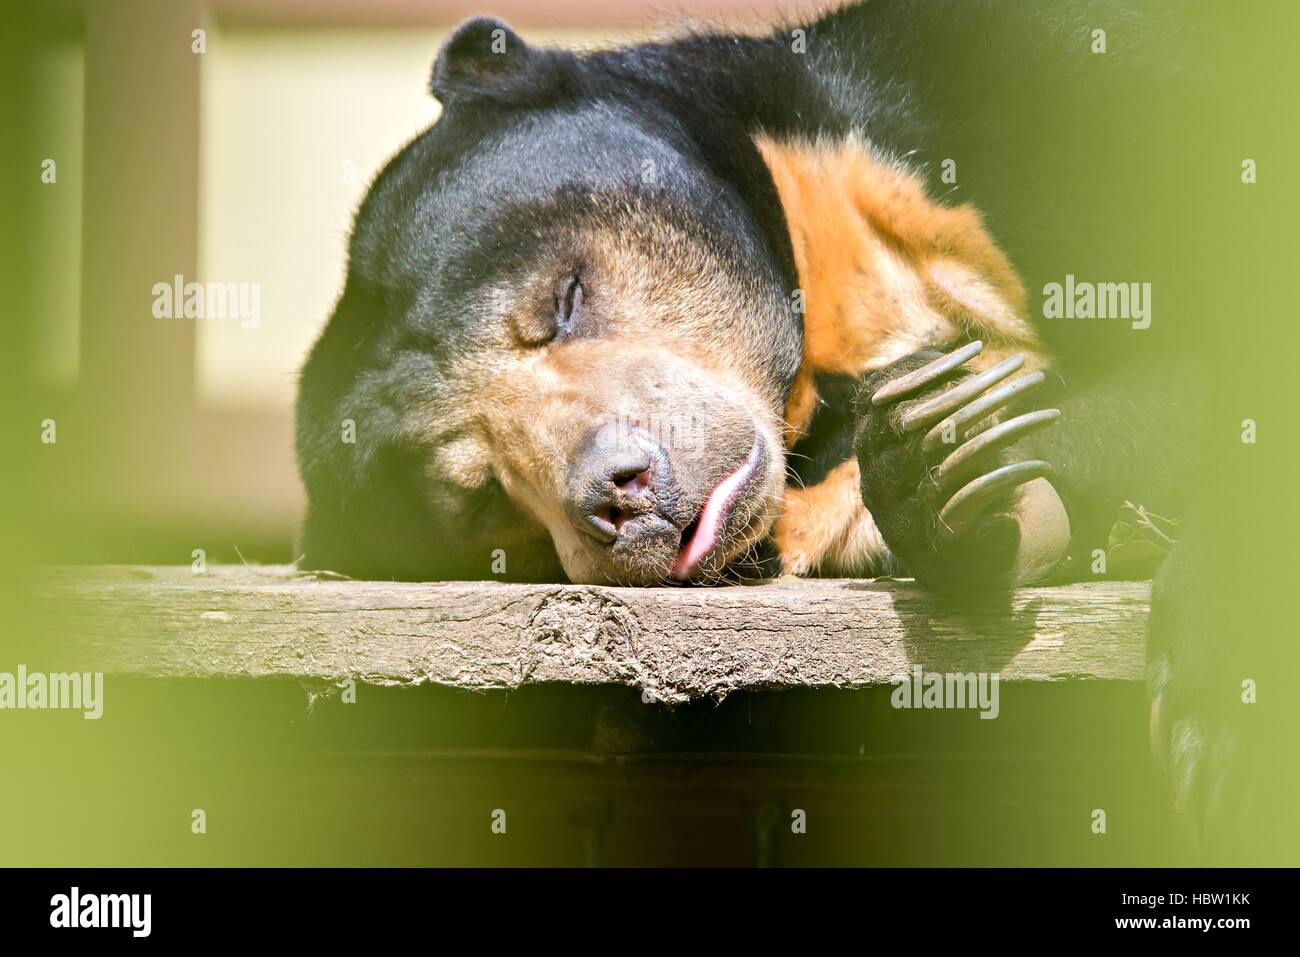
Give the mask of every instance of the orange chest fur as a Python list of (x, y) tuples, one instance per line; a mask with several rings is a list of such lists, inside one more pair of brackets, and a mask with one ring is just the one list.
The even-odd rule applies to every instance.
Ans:
[[(977, 211), (969, 206), (945, 206), (930, 199), (920, 175), (855, 138), (834, 142), (777, 141), (763, 136), (756, 142), (772, 176), (785, 213), (799, 279), (798, 300), (804, 313), (804, 355), (786, 410), (786, 443), (792, 448), (807, 431), (818, 401), (813, 378), (820, 372), (855, 376), (887, 365), (919, 349), (968, 337), (982, 337), (988, 345), (978, 360), (982, 368), (1017, 350), (1038, 354), (1039, 342), (1027, 315), (1025, 293), (1018, 275), (986, 230)], [(784, 570), (798, 575), (810, 572), (861, 574), (871, 571), (885, 548), (859, 497), (856, 460), (831, 470), (817, 486), (787, 489), (785, 507), (773, 533)]]

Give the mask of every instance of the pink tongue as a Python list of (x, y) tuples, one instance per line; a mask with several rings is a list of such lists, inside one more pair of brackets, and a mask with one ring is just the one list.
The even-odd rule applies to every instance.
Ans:
[(688, 544), (678, 555), (670, 571), (671, 575), (678, 580), (686, 580), (698, 562), (713, 548), (725, 517), (730, 498), (748, 477), (757, 461), (760, 449), (756, 442), (744, 463), (720, 482), (709, 495), (698, 518), (696, 531)]

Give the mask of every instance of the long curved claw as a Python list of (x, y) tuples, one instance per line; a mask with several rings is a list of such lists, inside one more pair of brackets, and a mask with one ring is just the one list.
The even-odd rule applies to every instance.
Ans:
[[(936, 517), (937, 535), (929, 544), (945, 552), (982, 525), (986, 512), (1005, 501), (1022, 534), (1011, 572), (1014, 581), (1033, 581), (1057, 562), (1068, 540), (1068, 520), (1055, 490), (1044, 480), (1053, 473), (1050, 463), (1039, 459), (1005, 464), (1007, 450), (1020, 440), (1059, 421), (1062, 413), (1057, 409), (1034, 410), (997, 423), (996, 414), (1046, 379), (1045, 373), (1034, 371), (1013, 379), (1026, 362), (1024, 353), (1015, 353), (983, 371), (949, 382), (951, 376), (984, 349), (982, 341), (974, 341), (879, 387), (870, 398), (875, 408), (904, 398), (909, 400), (893, 414), (893, 431), (920, 452), (923, 462), (939, 462), (929, 469), (924, 501), (944, 501)], [(1008, 494), (1023, 485), (1031, 485), (1012, 505)], [(1024, 518), (1030, 511), (1037, 517), (1027, 534)]]
[(900, 428), (905, 432), (912, 432), (924, 426), (930, 425), (954, 412), (992, 386), (997, 384), (1020, 368), (1026, 359), (1022, 353), (1016, 353), (991, 368), (961, 381), (953, 387), (909, 410), (899, 418)]
[(880, 406), (896, 399), (920, 390), (943, 377), (978, 354), (983, 348), (982, 340), (976, 340), (882, 386), (871, 397), (872, 406)]
[(1001, 385), (943, 419), (931, 428), (922, 441), (922, 450), (931, 455), (937, 452), (941, 446), (961, 439), (970, 428), (983, 419), (1002, 408), (1026, 392), (1045, 381), (1046, 377), (1043, 372), (1032, 372)]
[(1052, 471), (1050, 464), (1041, 460), (1031, 460), (1003, 466), (977, 478), (962, 487), (940, 510), (939, 525), (941, 535), (951, 539), (959, 536), (975, 524), (986, 507), (1007, 491), (1036, 479), (1048, 476)]
[(1024, 437), (1051, 425), (1060, 419), (1061, 413), (1056, 409), (1046, 409), (1027, 413), (997, 424), (965, 442), (945, 458), (934, 473), (934, 479), (942, 492), (947, 493), (955, 491), (975, 477), (989, 459)]

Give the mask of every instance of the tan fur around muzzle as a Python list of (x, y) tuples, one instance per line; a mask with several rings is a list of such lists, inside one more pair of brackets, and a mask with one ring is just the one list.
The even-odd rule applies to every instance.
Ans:
[(570, 474), (584, 448), (600, 429), (636, 430), (664, 449), (671, 467), (672, 493), (678, 513), (696, 515), (713, 488), (746, 458), (756, 440), (768, 449), (767, 467), (738, 506), (729, 526), (732, 531), (705, 570), (715, 572), (769, 528), (781, 497), (783, 474), (778, 422), (766, 403), (726, 370), (711, 369), (664, 346), (643, 346), (611, 339), (574, 342), (532, 357), (488, 386), (478, 403), (495, 473), (509, 494), (549, 530), (567, 575), (575, 582), (645, 584), (663, 580), (676, 554), (676, 542), (658, 541), (629, 549), (597, 542), (577, 529), (567, 501)]

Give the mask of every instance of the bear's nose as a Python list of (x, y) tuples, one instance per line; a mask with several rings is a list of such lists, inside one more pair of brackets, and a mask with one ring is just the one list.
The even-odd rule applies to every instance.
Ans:
[(570, 476), (570, 509), (578, 528), (603, 542), (610, 543), (634, 533), (628, 524), (657, 510), (659, 486), (666, 470), (666, 458), (662, 449), (639, 430), (608, 426), (598, 431), (576, 454)]

